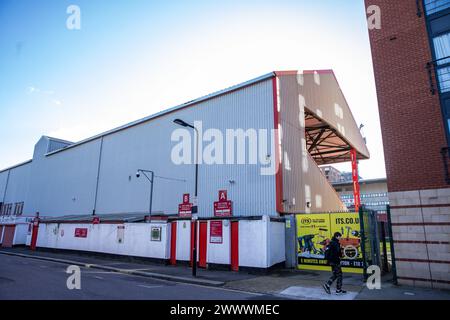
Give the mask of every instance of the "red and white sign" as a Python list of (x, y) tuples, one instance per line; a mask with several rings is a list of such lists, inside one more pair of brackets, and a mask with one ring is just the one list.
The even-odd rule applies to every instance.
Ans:
[(360, 195), (360, 191), (359, 178), (358, 171), (357, 154), (355, 149), (352, 149), (350, 152), (351, 157), (352, 169), (353, 190), (354, 194), (354, 201), (355, 211), (358, 212), (361, 204)]
[(222, 221), (216, 221), (212, 220), (214, 221), (210, 221), (210, 243), (214, 243), (219, 244), (223, 243), (223, 228)]
[(86, 238), (87, 236), (88, 229), (86, 228), (75, 228), (75, 232), (74, 236), (77, 237), (82, 238)]
[(192, 208), (193, 204), (189, 202), (190, 198), (189, 199), (189, 194), (183, 194), (183, 203), (179, 204), (178, 211), (179, 216), (182, 217), (190, 217), (192, 214)]
[(93, 217), (92, 224), (99, 224), (100, 222), (100, 218), (98, 217)]
[(228, 200), (227, 197), (227, 191), (225, 190), (220, 190), (219, 193), (219, 201), (215, 201), (214, 204), (214, 216), (218, 216), (222, 217), (227, 216), (232, 216), (232, 201)]

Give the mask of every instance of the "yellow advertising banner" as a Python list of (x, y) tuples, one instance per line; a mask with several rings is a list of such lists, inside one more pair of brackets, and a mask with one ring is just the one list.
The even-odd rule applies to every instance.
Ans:
[(339, 232), (343, 235), (340, 241), (342, 253), (341, 264), (344, 272), (349, 272), (362, 273), (363, 264), (360, 243), (360, 226), (358, 213), (350, 212), (346, 213), (303, 214), (296, 215), (297, 223), (298, 259), (298, 269), (325, 270), (331, 270), (324, 256), (325, 249), (335, 232)]

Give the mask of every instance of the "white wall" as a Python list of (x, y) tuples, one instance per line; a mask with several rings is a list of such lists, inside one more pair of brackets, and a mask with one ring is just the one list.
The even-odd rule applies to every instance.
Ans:
[(261, 268), (268, 268), (275, 264), (285, 261), (285, 234), (284, 223), (278, 222), (271, 222), (269, 216), (263, 216), (263, 220), (243, 220), (239, 221), (239, 266)]
[(226, 265), (231, 264), (231, 222), (229, 221), (222, 220), (222, 226), (223, 238), (221, 244), (217, 243), (210, 243), (210, 227), (211, 221), (208, 221), (207, 230), (207, 263), (224, 264)]
[(20, 224), (16, 224), (15, 233), (13, 241), (13, 245), (25, 245), (26, 243), (28, 232), (28, 223), (18, 223)]
[[(38, 234), (37, 247), (43, 247), (98, 252), (164, 259), (169, 259), (169, 248), (168, 225), (164, 223), (126, 223), (124, 224), (100, 224), (96, 225), (90, 224), (40, 224)], [(161, 227), (161, 241), (151, 241), (151, 226)], [(86, 238), (78, 238), (74, 236), (75, 228), (88, 228), (88, 233)], [(121, 244), (117, 240), (117, 232), (118, 226), (124, 226), (124, 240)]]
[[(125, 223), (124, 240), (122, 244), (117, 242), (117, 228), (121, 224), (40, 224), (38, 236), (37, 247), (43, 247), (98, 252), (165, 259), (170, 259), (170, 223)], [(269, 216), (265, 216), (260, 220), (239, 220), (239, 267), (267, 268), (285, 260), (285, 234), (284, 223), (271, 221)], [(207, 263), (227, 265), (231, 264), (231, 222), (222, 221), (223, 225), (223, 240), (221, 244), (210, 243), (210, 221), (208, 221), (207, 234)], [(182, 220), (177, 222), (177, 237), (176, 260), (181, 261), (190, 261), (191, 222)], [(150, 225), (162, 227), (162, 242), (150, 242)], [(87, 238), (75, 238), (74, 233), (76, 228), (88, 228)]]
[(269, 225), (269, 246), (268, 250), (269, 260), (269, 266), (286, 261), (285, 246), (285, 222), (280, 222), (270, 221), (268, 227)]
[(239, 223), (239, 266), (262, 268), (267, 267), (267, 221), (263, 220), (241, 220)]
[(190, 261), (190, 254), (191, 232), (191, 222), (187, 220), (181, 220), (176, 222), (177, 224), (176, 248), (176, 260), (183, 261)]

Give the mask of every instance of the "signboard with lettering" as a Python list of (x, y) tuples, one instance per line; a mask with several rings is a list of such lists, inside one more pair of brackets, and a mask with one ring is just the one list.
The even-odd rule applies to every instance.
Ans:
[(82, 238), (86, 238), (87, 236), (88, 229), (86, 228), (75, 228), (75, 232), (74, 236), (77, 237)]
[(227, 191), (225, 190), (220, 190), (219, 193), (219, 200), (214, 202), (214, 216), (224, 217), (228, 216), (232, 216), (232, 201), (228, 200), (227, 197)]
[(98, 217), (93, 217), (92, 224), (99, 224), (100, 222), (100, 218)]
[(223, 228), (222, 221), (216, 221), (212, 220), (211, 222), (210, 220), (210, 243), (221, 244), (223, 241)]
[(178, 213), (180, 217), (190, 217), (192, 214), (192, 208), (193, 204), (189, 202), (189, 194), (183, 194), (183, 203), (179, 204), (178, 209)]
[(340, 232), (342, 236), (340, 241), (341, 251), (342, 252), (341, 263), (344, 272), (362, 273), (363, 262), (362, 257), (359, 216), (358, 213), (350, 212), (342, 212), (337, 213), (309, 214), (299, 214), (296, 216), (297, 220), (298, 261), (298, 269), (325, 270), (329, 270), (328, 262), (325, 258), (325, 250), (335, 232)]

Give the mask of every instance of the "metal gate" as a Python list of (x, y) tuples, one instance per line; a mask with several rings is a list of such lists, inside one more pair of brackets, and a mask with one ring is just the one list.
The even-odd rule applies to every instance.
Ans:
[(393, 271), (395, 279), (395, 270), (394, 251), (390, 221), (389, 207), (386, 221), (379, 221), (377, 212), (361, 206), (359, 212), (340, 212), (286, 215), (286, 267), (293, 268), (315, 270), (330, 270), (324, 257), (324, 250), (334, 233), (339, 231), (342, 235), (341, 246), (343, 253), (342, 265), (344, 272), (360, 273), (367, 277), (367, 268), (372, 265), (376, 265), (386, 272)]
[(364, 267), (364, 277), (367, 278), (367, 268), (372, 265), (377, 265), (381, 270), (383, 274), (386, 274), (392, 272), (393, 282), (397, 283), (395, 259), (395, 251), (392, 230), (391, 218), (389, 205), (386, 207), (385, 218), (380, 219), (380, 213), (370, 210), (368, 210), (363, 207), (360, 208), (359, 212), (361, 224), (361, 236), (364, 255), (363, 257)]

